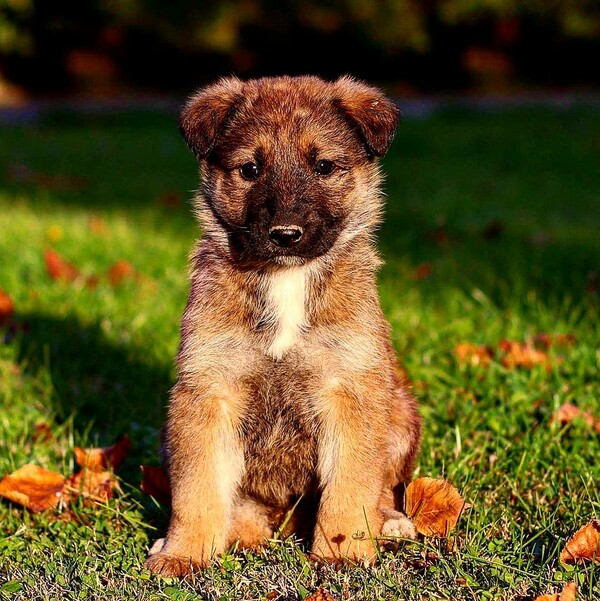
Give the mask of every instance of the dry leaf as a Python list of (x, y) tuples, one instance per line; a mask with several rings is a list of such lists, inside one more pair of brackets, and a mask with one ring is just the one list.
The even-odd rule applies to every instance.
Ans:
[(455, 527), (466, 504), (455, 487), (445, 480), (425, 477), (413, 481), (407, 486), (405, 497), (405, 513), (413, 522), (418, 532), (426, 536), (447, 537), (450, 531)]
[(113, 489), (117, 487), (117, 482), (109, 471), (94, 471), (85, 469), (71, 476), (65, 481), (65, 492), (70, 500), (79, 495), (91, 499), (95, 501), (104, 502), (113, 497)]
[(47, 249), (44, 255), (47, 271), (50, 276), (53, 280), (60, 280), (68, 282), (74, 282), (79, 276), (79, 270), (73, 265), (64, 260), (60, 255), (51, 249)]
[(457, 358), (459, 363), (464, 364), (469, 364), (475, 366), (485, 366), (489, 365), (494, 355), (493, 350), (491, 347), (483, 345), (478, 345), (466, 342), (458, 344), (454, 349), (454, 353)]
[(104, 221), (100, 217), (92, 215), (88, 220), (88, 224), (89, 230), (93, 233), (98, 235), (103, 234), (106, 230), (106, 225)]
[(571, 564), (581, 561), (589, 561), (600, 562), (600, 520), (594, 519), (584, 527), (577, 531), (571, 539), (566, 544), (560, 555), (560, 561), (564, 563)]
[(506, 368), (511, 369), (518, 367), (532, 368), (538, 365), (545, 366), (547, 370), (551, 370), (551, 362), (549, 356), (544, 352), (535, 348), (535, 346), (529, 342), (521, 343), (511, 340), (502, 340), (499, 344), (500, 349), (506, 354), (502, 359), (502, 363)]
[(536, 347), (541, 348), (546, 350), (554, 346), (562, 347), (573, 346), (577, 340), (574, 334), (557, 334), (553, 335), (545, 333), (539, 333), (533, 337), (533, 343)]
[(560, 594), (547, 594), (538, 596), (534, 601), (575, 601), (576, 597), (577, 587), (572, 581), (565, 586)]
[(38, 512), (57, 506), (60, 500), (65, 481), (63, 476), (52, 471), (33, 464), (27, 464), (4, 478), (0, 483), (0, 496), (29, 509), (33, 512)]
[(590, 412), (584, 411), (574, 404), (569, 403), (565, 403), (553, 414), (551, 422), (558, 422), (562, 424), (567, 424), (576, 419), (581, 419), (594, 429), (595, 433), (600, 434), (600, 419), (593, 416)]
[(53, 439), (53, 437), (50, 426), (44, 422), (39, 422), (35, 427), (31, 437), (32, 442), (40, 442), (44, 443), (49, 442)]
[(417, 280), (423, 280), (428, 278), (432, 276), (433, 272), (433, 266), (429, 263), (424, 263), (417, 266), (414, 270), (413, 274), (413, 278)]
[(83, 449), (79, 447), (74, 448), (75, 459), (77, 464), (82, 467), (97, 472), (104, 471), (111, 466), (114, 471), (119, 468), (131, 448), (131, 440), (125, 435), (117, 442), (111, 446), (103, 448), (97, 448)]
[(169, 191), (161, 195), (158, 199), (159, 204), (165, 207), (170, 208), (175, 208), (181, 206), (183, 202), (182, 196), (179, 192)]
[(46, 174), (32, 170), (28, 165), (20, 163), (14, 163), (8, 166), (7, 173), (7, 178), (11, 181), (30, 185), (34, 185), (44, 189), (60, 192), (65, 191), (77, 191), (89, 186), (89, 181), (85, 178), (63, 174)]
[(0, 288), (0, 326), (7, 322), (9, 318), (13, 316), (15, 308), (14, 303), (10, 296), (4, 291)]
[(142, 473), (142, 477), (141, 488), (143, 492), (154, 497), (160, 502), (166, 504), (170, 502), (171, 494), (169, 479), (167, 475), (161, 467), (151, 466), (140, 466)]
[(335, 601), (335, 598), (327, 591), (322, 588), (319, 588), (313, 593), (309, 596), (305, 598), (305, 601)]
[(124, 260), (120, 260), (115, 263), (109, 268), (108, 275), (109, 282), (113, 287), (118, 285), (125, 281), (125, 280), (134, 278), (136, 274), (135, 270), (132, 264)]

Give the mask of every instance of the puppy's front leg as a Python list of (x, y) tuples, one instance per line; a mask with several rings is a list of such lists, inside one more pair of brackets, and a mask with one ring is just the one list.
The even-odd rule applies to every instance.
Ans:
[(369, 403), (368, 409), (358, 396), (338, 390), (325, 396), (320, 414), (322, 428), (319, 443), (319, 474), (322, 490), (321, 500), (314, 534), (313, 553), (331, 559), (346, 557), (359, 560), (375, 558), (376, 550), (372, 538), (379, 535), (384, 520), (378, 505), (382, 492), (385, 468), (385, 456), (384, 452), (385, 438), (382, 427), (386, 422), (386, 406)]
[(165, 543), (160, 552), (150, 555), (145, 565), (153, 572), (165, 576), (183, 577), (197, 567), (205, 567), (212, 556), (225, 550), (229, 527), (231, 508), (236, 487), (241, 477), (244, 463), (237, 427), (236, 410), (240, 405), (239, 397), (234, 392), (225, 388), (200, 392), (177, 385), (173, 391), (169, 412), (167, 441), (169, 456), (169, 470), (172, 489), (172, 515)]

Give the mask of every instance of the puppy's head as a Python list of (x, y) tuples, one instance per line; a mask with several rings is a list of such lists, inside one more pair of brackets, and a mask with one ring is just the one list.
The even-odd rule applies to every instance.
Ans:
[(199, 210), (208, 235), (226, 245), (236, 259), (284, 264), (299, 264), (328, 253), (336, 246), (341, 247), (361, 232), (371, 232), (379, 221), (381, 209), (379, 186), (380, 181), (376, 158), (384, 155), (392, 142), (399, 111), (380, 91), (347, 77), (329, 83), (315, 77), (278, 77), (243, 82), (235, 78), (224, 79), (200, 91), (188, 101), (181, 114), (180, 127), (187, 144), (200, 162), (203, 186)]

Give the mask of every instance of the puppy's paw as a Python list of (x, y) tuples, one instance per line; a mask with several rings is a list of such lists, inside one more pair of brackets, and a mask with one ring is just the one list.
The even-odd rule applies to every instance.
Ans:
[(329, 563), (343, 563), (349, 561), (360, 563), (366, 565), (371, 565), (375, 563), (377, 559), (377, 549), (374, 542), (368, 538), (361, 531), (360, 536), (347, 537), (343, 535), (338, 535), (333, 537), (328, 541), (323, 537), (316, 537), (311, 552), (313, 556)]
[(393, 510), (385, 510), (384, 513), (385, 520), (380, 532), (381, 542), (387, 547), (397, 547), (401, 541), (400, 539), (406, 539), (415, 540), (417, 537), (417, 531), (412, 521), (401, 512)]
[(163, 551), (166, 543), (166, 538), (161, 538), (156, 540), (148, 552), (148, 557), (145, 563), (146, 567), (154, 574), (166, 577), (183, 578), (199, 570), (204, 566), (188, 557), (180, 556)]
[(145, 563), (146, 568), (150, 570), (153, 574), (165, 577), (178, 578), (183, 578), (202, 568), (190, 559), (161, 552), (156, 552), (149, 555)]

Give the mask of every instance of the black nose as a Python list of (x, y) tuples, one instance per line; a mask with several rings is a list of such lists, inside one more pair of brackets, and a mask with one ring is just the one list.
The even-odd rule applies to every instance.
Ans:
[(290, 247), (299, 242), (303, 234), (303, 231), (301, 227), (293, 225), (286, 225), (282, 226), (275, 226), (270, 228), (269, 233), (270, 240), (281, 247)]

